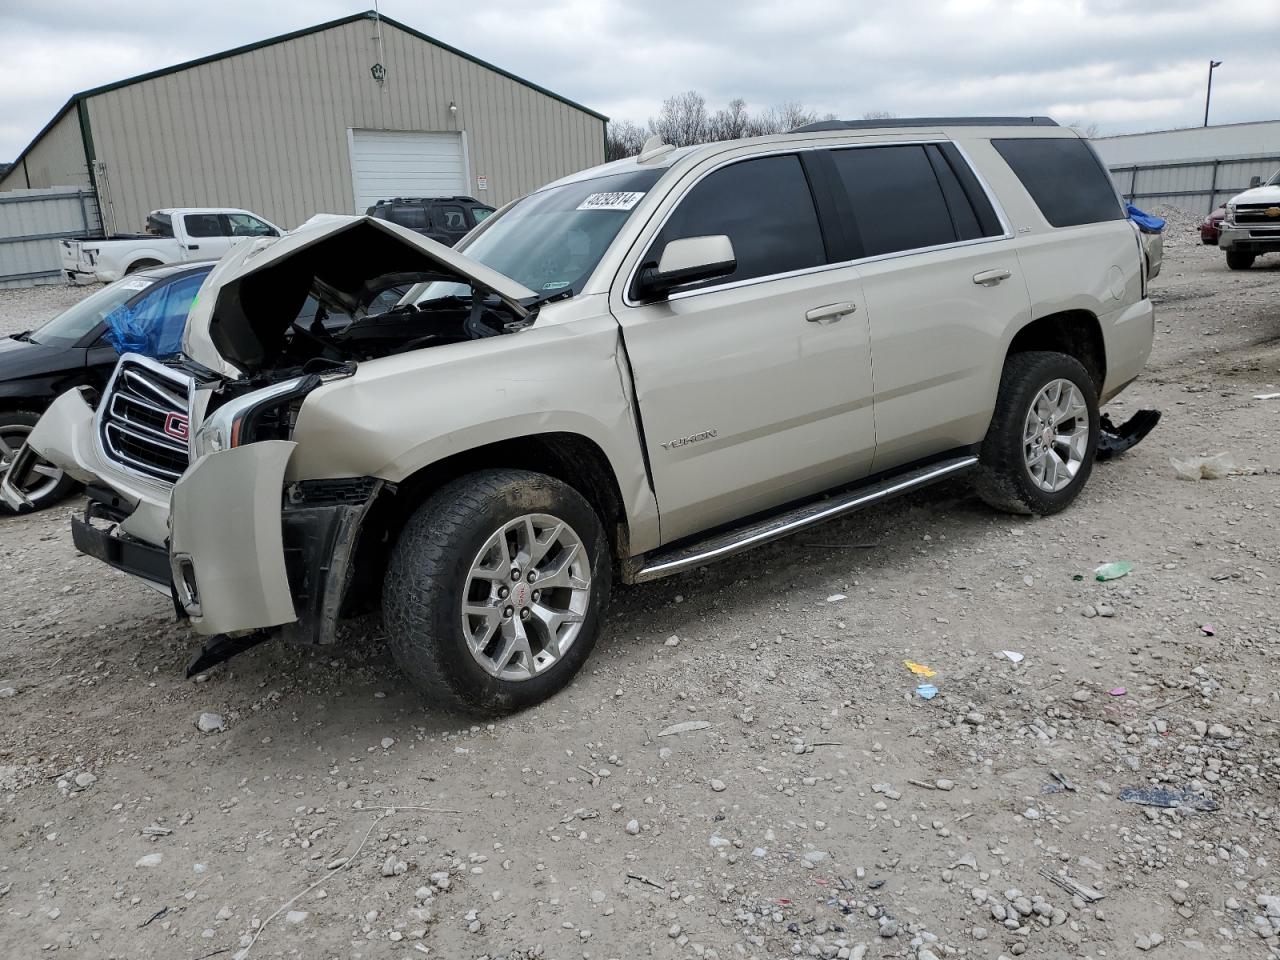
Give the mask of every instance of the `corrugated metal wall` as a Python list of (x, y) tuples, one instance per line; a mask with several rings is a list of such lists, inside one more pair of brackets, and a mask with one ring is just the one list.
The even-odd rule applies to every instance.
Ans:
[(1257, 176), (1266, 181), (1280, 166), (1280, 153), (1273, 155), (1227, 158), (1207, 161), (1137, 164), (1109, 167), (1119, 191), (1141, 208), (1150, 209), (1165, 204), (1196, 213), (1206, 214), (1249, 186), (1251, 178)]
[(47, 189), (15, 190), (0, 193), (0, 288), (62, 282), (60, 238), (82, 236), (96, 232), (99, 228), (93, 195), (89, 190), (73, 186)]
[[(94, 96), (88, 103), (97, 159), (105, 165), (104, 214), (117, 230), (138, 229), (148, 210), (169, 206), (202, 205), (246, 207), (288, 228), (319, 212), (353, 213), (348, 129), (464, 131), (474, 195), (496, 206), (559, 177), (603, 161), (604, 121), (388, 24), (383, 25), (385, 84), (378, 86), (368, 68), (378, 60), (374, 21), (361, 20)], [(488, 177), (488, 192), (474, 191), (475, 177)]]
[(1091, 142), (1108, 167), (1200, 160), (1212, 160), (1216, 158), (1280, 154), (1280, 120), (1225, 124), (1095, 138)]
[(61, 186), (89, 187), (91, 183), (86, 161), (77, 111), (73, 107), (37, 142), (21, 163), (13, 168), (0, 183), (0, 191), (29, 188), (39, 188)]

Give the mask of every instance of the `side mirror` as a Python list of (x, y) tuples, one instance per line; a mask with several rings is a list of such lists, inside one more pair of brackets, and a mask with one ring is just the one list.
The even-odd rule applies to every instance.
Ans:
[(1250, 188), (1254, 188), (1258, 187), (1262, 185), (1262, 177), (1257, 175), (1250, 177), (1249, 186)]
[(736, 259), (730, 239), (725, 235), (710, 235), (672, 240), (667, 243), (656, 267), (649, 266), (643, 269), (638, 277), (637, 292), (645, 300), (663, 299), (677, 287), (732, 274), (736, 268)]

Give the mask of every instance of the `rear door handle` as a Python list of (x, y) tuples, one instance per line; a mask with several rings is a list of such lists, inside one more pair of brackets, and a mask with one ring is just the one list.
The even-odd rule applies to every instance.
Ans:
[(198, 244), (189, 244), (187, 249), (192, 251), (200, 249)]
[(808, 322), (827, 324), (835, 322), (847, 315), (851, 314), (857, 310), (856, 304), (849, 302), (843, 302), (816, 307), (806, 312), (805, 317)]
[(1012, 276), (1011, 271), (1007, 269), (990, 269), (974, 274), (972, 278), (973, 283), (986, 286), (993, 286)]

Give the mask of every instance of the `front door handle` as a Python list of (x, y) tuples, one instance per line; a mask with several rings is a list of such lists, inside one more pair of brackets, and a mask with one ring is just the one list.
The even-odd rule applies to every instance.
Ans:
[(1011, 271), (1007, 269), (990, 269), (974, 274), (972, 278), (974, 284), (987, 286), (994, 286), (1011, 277)]
[(856, 304), (849, 302), (843, 302), (816, 307), (806, 312), (805, 317), (808, 322), (826, 324), (833, 323), (857, 310)]
[(190, 252), (191, 251), (199, 250), (200, 248), (198, 244), (189, 244), (187, 248)]

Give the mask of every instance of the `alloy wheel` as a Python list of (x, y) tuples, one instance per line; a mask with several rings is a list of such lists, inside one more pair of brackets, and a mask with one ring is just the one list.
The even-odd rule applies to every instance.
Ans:
[(461, 624), (471, 657), (489, 674), (505, 681), (523, 681), (542, 674), (566, 654), (578, 636), (587, 613), (592, 584), (590, 556), (579, 535), (566, 522), (547, 514), (528, 514), (507, 522), (487, 539), (471, 564), (462, 603)]
[(1060, 378), (1050, 382), (1039, 391), (1030, 406), (1024, 423), (1023, 442), (1025, 462), (1032, 479), (1041, 490), (1057, 492), (1070, 485), (1083, 464), (1090, 438), (1090, 423), (1087, 405), (1079, 388), (1071, 380)]

